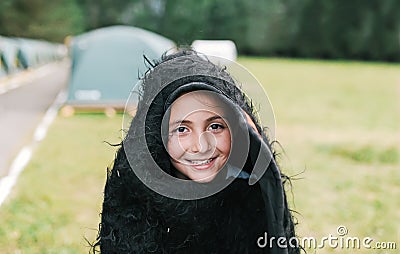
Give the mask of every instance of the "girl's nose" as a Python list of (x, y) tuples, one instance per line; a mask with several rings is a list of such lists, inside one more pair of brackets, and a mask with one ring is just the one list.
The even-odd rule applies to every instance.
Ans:
[(189, 150), (194, 153), (204, 153), (212, 151), (215, 146), (216, 140), (215, 142), (215, 138), (211, 133), (205, 132), (203, 132), (198, 134), (192, 135), (191, 149)]

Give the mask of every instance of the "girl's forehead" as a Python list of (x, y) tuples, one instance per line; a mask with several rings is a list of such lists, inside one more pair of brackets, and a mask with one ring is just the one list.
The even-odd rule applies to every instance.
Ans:
[(215, 92), (207, 91), (194, 91), (182, 95), (173, 102), (171, 106), (171, 115), (182, 114), (187, 115), (193, 112), (204, 110), (207, 111), (214, 112), (217, 114), (223, 114), (226, 110), (226, 104), (222, 103), (220, 98)]

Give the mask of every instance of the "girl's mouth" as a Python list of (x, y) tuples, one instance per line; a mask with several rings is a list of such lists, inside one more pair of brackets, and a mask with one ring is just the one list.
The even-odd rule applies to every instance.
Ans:
[(215, 157), (213, 158), (212, 158), (204, 160), (187, 160), (189, 163), (189, 165), (197, 170), (205, 170), (211, 168), (215, 161), (216, 157)]

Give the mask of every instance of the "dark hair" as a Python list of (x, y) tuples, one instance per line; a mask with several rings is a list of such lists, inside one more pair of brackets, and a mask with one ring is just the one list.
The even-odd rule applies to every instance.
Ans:
[[(180, 200), (166, 197), (151, 190), (136, 176), (135, 170), (159, 173), (158, 166), (171, 175), (173, 169), (167, 152), (164, 147), (161, 132), (162, 125), (161, 120), (166, 112), (166, 107), (173, 92), (187, 84), (194, 83), (209, 84), (240, 108), (252, 119), (263, 141), (272, 152), (268, 138), (255, 115), (254, 108), (241, 90), (239, 85), (224, 68), (214, 64), (190, 49), (182, 49), (175, 53), (163, 55), (160, 61), (149, 63), (150, 67), (142, 79), (138, 107), (127, 134), (118, 151), (111, 171), (108, 171), (99, 234), (93, 250), (99, 245), (101, 253), (189, 253), (260, 253), (299, 253), (299, 248), (290, 246), (286, 249), (279, 249), (276, 245), (271, 249), (256, 248), (257, 236), (262, 236), (262, 228), (273, 235), (286, 237), (287, 241), (295, 235), (293, 218), (287, 204), (286, 195), (283, 185), (288, 178), (281, 174), (276, 162), (272, 159), (265, 174), (256, 185), (249, 186), (246, 181), (236, 181), (224, 190), (209, 197), (197, 200)], [(252, 163), (249, 155), (245, 167)], [(156, 164), (148, 163), (155, 160)]]

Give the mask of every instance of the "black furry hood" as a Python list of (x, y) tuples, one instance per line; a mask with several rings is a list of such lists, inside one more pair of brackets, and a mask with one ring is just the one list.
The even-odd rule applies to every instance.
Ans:
[[(195, 52), (184, 50), (170, 56), (164, 56), (161, 62), (155, 64), (144, 77), (141, 88), (141, 94), (136, 114), (133, 119), (126, 137), (117, 153), (112, 169), (108, 174), (105, 190), (99, 237), (96, 245), (100, 246), (101, 253), (273, 253), (299, 253), (299, 248), (281, 248), (277, 246), (261, 248), (257, 245), (257, 240), (267, 232), (268, 236), (291, 238), (295, 236), (292, 217), (288, 208), (280, 170), (273, 157), (273, 153), (268, 140), (256, 118), (251, 105), (233, 78), (223, 69), (199, 56)], [(243, 156), (245, 163), (236, 167), (251, 174), (255, 167), (261, 167), (256, 163), (259, 153), (270, 159), (262, 165), (266, 170), (254, 185), (249, 185), (249, 180), (238, 177), (228, 177), (223, 169), (216, 179), (229, 180), (230, 184), (225, 188), (211, 196), (193, 200), (177, 199), (158, 194), (157, 190), (161, 191), (168, 187), (161, 175), (165, 173), (174, 176), (174, 170), (163, 142), (162, 119), (168, 111), (168, 106), (183, 93), (196, 90), (208, 90), (218, 93), (225, 102), (232, 106), (232, 117), (241, 123), (238, 128), (234, 129), (231, 164), (235, 165), (237, 158)], [(197, 191), (205, 189), (213, 185), (213, 181), (207, 184), (193, 183), (190, 187)], [(243, 155), (239, 148), (246, 138), (250, 146), (248, 152)], [(244, 114), (248, 115), (255, 124), (257, 132), (246, 124)], [(156, 191), (148, 187), (147, 182), (159, 187)], [(183, 193), (191, 190), (176, 188)]]

